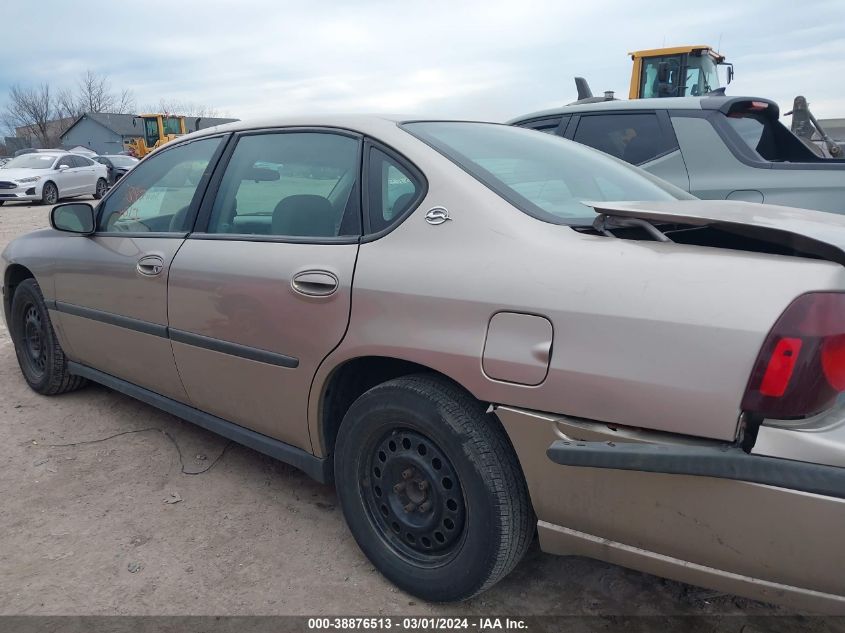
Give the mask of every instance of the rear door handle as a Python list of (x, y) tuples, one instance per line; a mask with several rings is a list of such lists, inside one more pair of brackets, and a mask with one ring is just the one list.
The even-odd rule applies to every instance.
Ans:
[(327, 271), (313, 270), (307, 270), (294, 275), (291, 281), (291, 286), (293, 290), (299, 294), (308, 296), (321, 297), (329, 296), (335, 293), (339, 286), (339, 280), (335, 275)]
[(140, 258), (136, 267), (139, 274), (146, 276), (155, 276), (161, 273), (164, 267), (164, 263), (163, 258), (157, 255), (147, 255)]

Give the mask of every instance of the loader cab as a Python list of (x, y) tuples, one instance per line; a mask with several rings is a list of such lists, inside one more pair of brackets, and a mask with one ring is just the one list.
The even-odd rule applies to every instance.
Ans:
[(725, 62), (725, 58), (708, 46), (687, 46), (681, 47), (637, 51), (630, 53), (633, 61), (632, 75), (629, 95), (630, 99), (692, 96), (700, 97), (721, 89), (718, 66), (726, 66), (726, 83), (730, 83), (733, 77), (733, 66)]

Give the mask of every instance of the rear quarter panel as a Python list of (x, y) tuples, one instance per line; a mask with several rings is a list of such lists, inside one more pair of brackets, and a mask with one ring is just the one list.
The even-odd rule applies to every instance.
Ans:
[[(430, 180), (429, 196), (393, 233), (361, 246), (355, 274), (350, 325), (346, 338), (318, 371), (317, 384), (322, 384), (333, 368), (354, 357), (376, 355), (407, 359), (448, 375), (484, 401), (626, 425), (727, 440), (735, 438), (741, 397), (762, 341), (777, 317), (795, 296), (812, 289), (845, 288), (845, 276), (840, 266), (823, 262), (680, 245), (630, 241), (580, 234), (568, 227), (548, 224), (523, 214), (465, 174), (434, 158), (421, 166)], [(494, 380), (484, 374), (481, 361), (489, 319), (502, 310), (546, 316), (553, 324), (554, 338), (548, 375), (539, 386), (525, 386)], [(424, 213), (435, 204), (447, 207), (453, 219), (437, 227), (425, 223)], [(313, 389), (311, 403), (312, 440), (319, 451), (318, 413), (320, 389)]]
[(845, 165), (840, 169), (801, 169), (793, 165), (788, 167), (774, 165), (769, 168), (758, 168), (742, 162), (734, 156), (708, 120), (695, 117), (672, 117), (672, 121), (689, 175), (691, 193), (703, 199), (725, 199), (734, 191), (760, 191), (764, 203), (845, 213)]

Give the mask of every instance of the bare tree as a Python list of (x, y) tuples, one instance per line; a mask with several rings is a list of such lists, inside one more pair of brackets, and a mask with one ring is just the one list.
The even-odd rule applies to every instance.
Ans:
[(26, 128), (27, 132), (37, 138), (42, 147), (50, 147), (55, 144), (60, 133), (55, 126), (50, 125), (51, 121), (59, 117), (56, 98), (49, 85), (45, 83), (35, 88), (25, 88), (17, 84), (10, 88), (7, 106), (3, 115), (4, 122), (11, 129)]
[(65, 89), (58, 94), (58, 105), (63, 114), (70, 117), (77, 117), (86, 112), (131, 113), (134, 109), (135, 103), (131, 91), (125, 90), (118, 93), (112, 91), (111, 85), (107, 75), (101, 74), (88, 70), (79, 79), (75, 89)]
[(58, 144), (62, 133), (70, 126), (74, 119), (87, 112), (131, 113), (134, 109), (134, 99), (132, 93), (126, 89), (120, 92), (113, 91), (107, 75), (99, 74), (89, 70), (80, 77), (75, 88), (70, 88), (55, 92), (47, 82), (37, 87), (24, 87), (18, 84), (11, 87), (5, 109), (0, 117), (11, 134), (34, 137), (42, 147), (51, 147)]
[(220, 112), (214, 107), (193, 102), (187, 102), (169, 98), (161, 98), (157, 104), (148, 104), (143, 110), (147, 112), (165, 113), (190, 117), (217, 117), (221, 116)]

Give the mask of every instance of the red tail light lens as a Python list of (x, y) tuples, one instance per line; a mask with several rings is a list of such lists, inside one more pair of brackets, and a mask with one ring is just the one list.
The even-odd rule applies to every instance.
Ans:
[(808, 417), (831, 407), (840, 391), (845, 391), (845, 293), (808, 293), (794, 300), (774, 325), (762, 347), (750, 379), (742, 404), (743, 410), (760, 414), (765, 417), (783, 419)]

